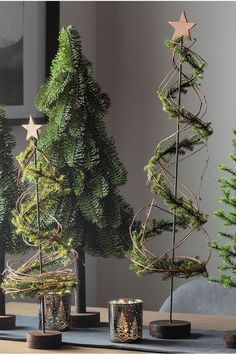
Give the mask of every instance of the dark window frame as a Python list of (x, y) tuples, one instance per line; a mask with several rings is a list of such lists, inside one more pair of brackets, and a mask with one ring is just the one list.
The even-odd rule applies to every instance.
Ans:
[[(45, 1), (46, 9), (46, 34), (45, 43), (46, 47), (45, 64), (45, 74), (46, 78), (49, 76), (51, 63), (57, 51), (58, 47), (58, 38), (60, 23), (60, 1)], [(28, 123), (28, 116), (23, 118), (18, 118), (10, 119), (12, 126), (22, 125)], [(35, 118), (36, 123), (43, 123), (41, 124), (47, 123), (47, 117), (45, 116), (40, 118)]]

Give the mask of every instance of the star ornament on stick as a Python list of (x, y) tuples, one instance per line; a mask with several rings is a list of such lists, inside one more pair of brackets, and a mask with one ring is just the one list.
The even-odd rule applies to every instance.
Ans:
[(38, 130), (44, 126), (41, 124), (35, 124), (34, 119), (30, 114), (29, 123), (21, 126), (28, 131), (27, 132), (26, 140), (28, 140), (32, 137), (33, 137), (38, 140)]
[(174, 34), (172, 38), (174, 40), (179, 37), (182, 36), (187, 39), (190, 40), (191, 40), (191, 36), (190, 31), (196, 24), (197, 23), (188, 22), (184, 11), (182, 11), (181, 16), (179, 22), (174, 22), (170, 21), (168, 22), (175, 30)]

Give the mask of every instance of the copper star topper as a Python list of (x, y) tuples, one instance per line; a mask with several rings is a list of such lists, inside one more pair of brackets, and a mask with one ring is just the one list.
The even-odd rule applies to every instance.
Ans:
[(44, 126), (41, 124), (35, 124), (34, 119), (32, 116), (33, 115), (30, 115), (29, 122), (28, 124), (22, 125), (23, 128), (27, 130), (27, 135), (26, 140), (28, 140), (32, 137), (36, 138), (38, 141), (38, 130)]
[(182, 11), (181, 16), (179, 22), (174, 22), (170, 21), (168, 22), (175, 30), (174, 34), (172, 38), (174, 40), (179, 37), (182, 36), (187, 39), (191, 40), (190, 29), (192, 29), (196, 24), (197, 23), (188, 22), (184, 11)]

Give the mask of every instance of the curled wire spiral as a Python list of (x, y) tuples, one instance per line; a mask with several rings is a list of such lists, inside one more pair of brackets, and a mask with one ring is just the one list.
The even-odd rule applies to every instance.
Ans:
[[(156, 147), (154, 155), (150, 160), (146, 168), (148, 175), (148, 185), (153, 194), (153, 198), (151, 204), (139, 210), (134, 217), (130, 230), (133, 246), (130, 256), (132, 263), (131, 268), (135, 270), (137, 274), (142, 275), (154, 273), (161, 273), (164, 279), (174, 276), (186, 278), (197, 275), (206, 274), (206, 266), (211, 254), (211, 250), (208, 246), (209, 251), (206, 261), (201, 261), (198, 257), (180, 256), (174, 256), (174, 261), (170, 254), (185, 243), (196, 230), (203, 235), (209, 247), (210, 239), (203, 226), (208, 218), (200, 211), (202, 182), (208, 163), (207, 139), (213, 132), (210, 124), (202, 121), (207, 109), (207, 105), (205, 97), (200, 89), (200, 84), (206, 63), (202, 58), (191, 50), (194, 41), (187, 47), (181, 37), (177, 39), (166, 41), (167, 46), (173, 51), (172, 67), (159, 87), (158, 95), (163, 105), (163, 109), (171, 119), (177, 119), (177, 131), (161, 141)], [(182, 163), (196, 153), (205, 148), (207, 157), (205, 161), (200, 179), (198, 195), (194, 194), (189, 188), (179, 181), (176, 196), (174, 192), (175, 176), (173, 172), (176, 162), (176, 150), (179, 157), (178, 163)], [(176, 219), (175, 232), (185, 232), (177, 242), (160, 255), (155, 253), (148, 249), (148, 242), (164, 232), (173, 232), (173, 213)], [(179, 105), (178, 98), (179, 94), (186, 94), (190, 89), (197, 98), (198, 108), (196, 113), (192, 113), (183, 106)], [(145, 219), (138, 231), (133, 228), (134, 222), (142, 211), (146, 211)], [(157, 219), (150, 218), (154, 208), (168, 214), (169, 218)], [(160, 207), (157, 198), (162, 199), (165, 207)], [(183, 72), (182, 67), (187, 67), (188, 73)], [(179, 140), (175, 140), (178, 133)]]
[[(45, 155), (38, 149), (35, 140), (32, 139), (25, 151), (17, 157), (21, 167), (18, 177), (18, 184), (23, 190), (17, 202), (16, 208), (13, 213), (13, 223), (16, 228), (16, 232), (23, 237), (24, 242), (31, 247), (37, 247), (38, 251), (29, 260), (24, 263), (20, 261), (8, 261), (4, 275), (3, 288), (6, 294), (26, 296), (44, 295), (49, 292), (63, 293), (72, 290), (77, 284), (75, 275), (69, 267), (77, 257), (77, 253), (71, 247), (71, 240), (65, 240), (63, 237), (61, 224), (53, 216), (58, 201), (66, 191), (62, 188), (63, 176), (58, 176), (52, 165)], [(37, 153), (37, 163), (35, 163)], [(42, 262), (40, 263), (40, 254)]]

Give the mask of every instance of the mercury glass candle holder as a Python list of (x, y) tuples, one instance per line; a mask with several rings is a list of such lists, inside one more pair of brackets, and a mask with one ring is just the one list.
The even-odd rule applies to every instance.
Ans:
[[(69, 292), (62, 295), (55, 293), (49, 293), (44, 295), (45, 307), (45, 327), (47, 330), (51, 330), (64, 331), (69, 329), (70, 327), (71, 302), (71, 295)], [(42, 327), (42, 320), (41, 311), (39, 307), (39, 329), (43, 328)]]
[(122, 299), (113, 300), (109, 302), (109, 314), (110, 334), (110, 338), (112, 342), (136, 342), (142, 340), (143, 311), (143, 303), (141, 300), (130, 298), (120, 298)]

